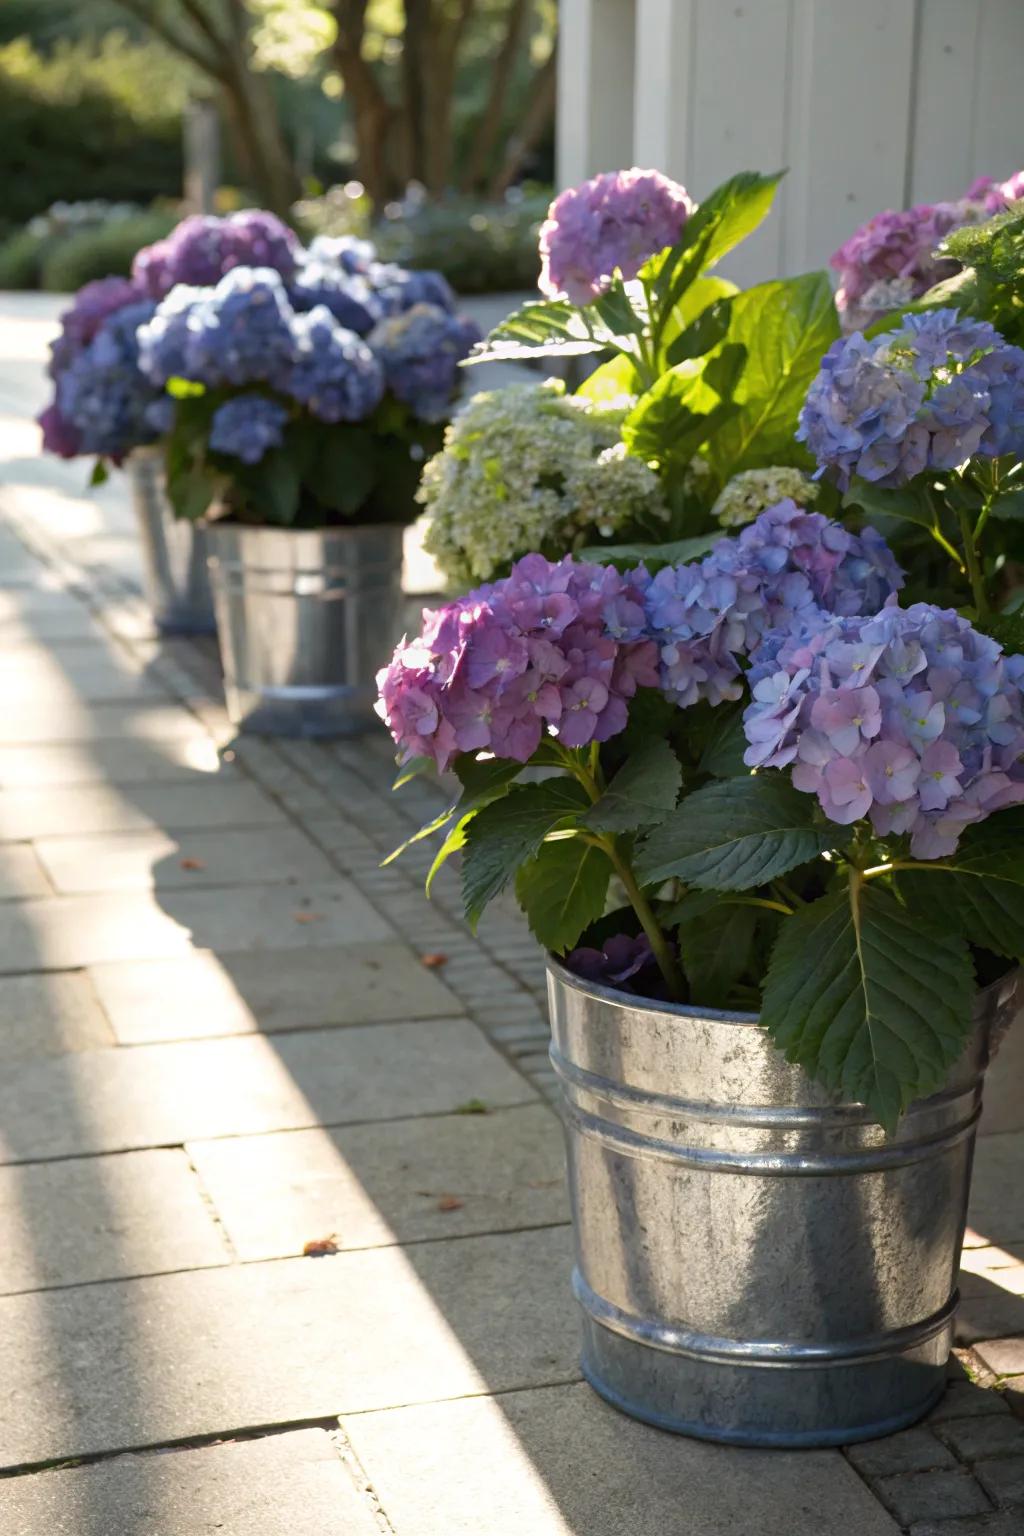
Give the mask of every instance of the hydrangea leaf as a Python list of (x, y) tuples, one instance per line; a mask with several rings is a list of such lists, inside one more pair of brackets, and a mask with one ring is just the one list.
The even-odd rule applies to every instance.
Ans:
[(673, 340), (666, 349), (665, 355), (667, 363), (672, 366), (689, 359), (704, 356), (723, 340), (728, 330), (730, 319), (731, 299), (725, 298), (713, 303), (706, 308), (684, 329)]
[(744, 761), (744, 754), (748, 745), (743, 726), (743, 709), (727, 710), (720, 707), (715, 710), (713, 722), (698, 765), (700, 772), (722, 779), (730, 779), (744, 775), (747, 771)]
[(896, 882), (909, 907), (943, 932), (957, 932), (978, 947), (1013, 959), (1024, 959), (1024, 810), (1002, 811), (985, 822), (967, 830), (956, 853), (949, 860), (937, 861), (932, 867), (897, 871)]
[(649, 462), (686, 465), (701, 446), (712, 438), (739, 408), (731, 401), (722, 398), (705, 375), (707, 364), (699, 359), (691, 359), (677, 365), (662, 376), (638, 401), (623, 422), (622, 437), (629, 452)]
[(769, 175), (742, 171), (713, 190), (688, 220), (677, 245), (652, 257), (639, 272), (640, 279), (651, 286), (667, 311), (673, 309), (701, 271), (714, 265), (759, 225), (769, 210), (782, 172)]
[(624, 397), (634, 397), (642, 393), (643, 386), (636, 369), (633, 359), (625, 354), (618, 354), (596, 368), (575, 392), (577, 396), (587, 399), (596, 404), (613, 405)]
[(629, 756), (600, 798), (585, 815), (585, 824), (593, 830), (603, 832), (631, 831), (661, 822), (674, 809), (681, 785), (681, 766), (671, 747), (663, 740), (653, 740)]
[(720, 529), (708, 534), (661, 544), (594, 545), (578, 551), (577, 556), (580, 560), (615, 566), (619, 570), (630, 570), (643, 563), (652, 575), (664, 566), (687, 563), (706, 554), (723, 536)]
[(537, 853), (522, 865), (516, 874), (516, 896), (527, 916), (531, 930), (542, 945), (556, 953), (563, 953), (575, 946), (582, 933), (603, 914), (612, 867), (605, 854), (575, 835), (544, 841)]
[(321, 440), (308, 476), (310, 488), (323, 505), (344, 515), (352, 515), (366, 502), (376, 483), (376, 468), (373, 451), (372, 435), (364, 429), (349, 425), (343, 428), (319, 434)]
[(835, 846), (842, 836), (842, 829), (816, 822), (814, 798), (796, 791), (782, 775), (764, 774), (714, 782), (685, 797), (676, 809), (641, 846), (636, 861), (636, 873), (645, 885), (676, 877), (689, 884), (706, 890), (743, 890), (762, 885)]
[(918, 493), (910, 488), (882, 488), (856, 477), (842, 499), (842, 508), (859, 507), (867, 517), (889, 516), (914, 523), (930, 529), (934, 522), (934, 515), (925, 498), (924, 491)]
[(585, 792), (575, 780), (551, 779), (538, 783), (515, 787), (507, 794), (483, 808), (473, 818), (467, 830), (463, 864), (463, 900), (467, 919), (474, 928), (487, 904), (501, 892), (523, 863), (537, 852), (545, 838), (552, 831), (576, 824), (588, 803)]
[(936, 929), (925, 916), (910, 912), (876, 882), (853, 881), (851, 885), (805, 907), (785, 921), (768, 970), (760, 1019), (789, 1061), (798, 1063), (838, 1096), (866, 1104), (889, 1133), (901, 1114), (914, 1099), (940, 1090), (970, 1033), (974, 975), (965, 940)]
[(747, 360), (736, 394), (737, 412), (717, 430), (709, 445), (709, 459), (722, 481), (745, 468), (807, 461), (805, 453), (793, 439), (799, 413), (809, 387), (819, 370), (822, 355), (840, 331), (830, 283), (824, 272), (765, 283), (737, 295), (732, 302), (728, 341), (747, 347)]
[[(459, 799), (426, 823), (394, 849), (382, 862), (381, 868), (391, 863), (410, 847), (442, 829), (456, 816), (463, 817), (504, 794), (511, 783), (523, 770), (523, 764), (502, 759), (482, 758), (466, 753), (456, 759), (452, 767), (464, 789)], [(455, 848), (449, 848), (437, 859), (428, 879), (428, 889), (436, 869)], [(399, 777), (393, 788), (402, 785), (419, 770), (415, 770)], [(432, 759), (416, 759), (430, 767), (434, 767)]]
[(733, 987), (750, 964), (759, 909), (751, 905), (742, 905), (724, 900), (709, 892), (694, 892), (673, 908), (673, 920), (677, 922), (677, 942), (692, 1001), (698, 1007), (720, 1007), (725, 1004)]
[(467, 365), (488, 361), (503, 361), (551, 355), (565, 356), (592, 353), (615, 345), (619, 350), (632, 351), (634, 346), (629, 334), (620, 334), (610, 328), (601, 317), (590, 310), (582, 311), (566, 300), (552, 300), (528, 304), (501, 322), (464, 360)]

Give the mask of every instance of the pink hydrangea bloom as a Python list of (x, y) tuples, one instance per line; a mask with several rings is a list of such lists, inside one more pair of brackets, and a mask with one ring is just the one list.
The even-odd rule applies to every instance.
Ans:
[(683, 187), (658, 172), (635, 169), (604, 173), (563, 192), (553, 202), (540, 233), (541, 289), (549, 298), (565, 296), (575, 304), (585, 305), (607, 290), (616, 269), (628, 280), (633, 278), (651, 255), (677, 242), (685, 223), (695, 206)]

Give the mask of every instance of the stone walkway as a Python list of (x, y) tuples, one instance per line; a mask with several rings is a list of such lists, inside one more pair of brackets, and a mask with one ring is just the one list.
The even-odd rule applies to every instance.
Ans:
[(88, 496), (83, 467), (40, 461), (30, 416), (43, 400), (41, 367), (54, 301), (0, 299), (0, 1429), (1, 1536), (820, 1536), (1020, 1536), (1024, 1523), (1024, 1070), (1018, 1041), (996, 1067), (965, 1261), (962, 1362), (947, 1400), (925, 1427), (847, 1452), (742, 1452), (666, 1436), (616, 1415), (579, 1382), (559, 1126), (550, 1107), (541, 963), (512, 909), (498, 910), (475, 941), (462, 926), (451, 876), (428, 906), (419, 890), (428, 853), (382, 870), (378, 862), (438, 800), (421, 782), (392, 799), (387, 742), (324, 746), (231, 738), (210, 647), (153, 639), (139, 598), (131, 524), (120, 480)]

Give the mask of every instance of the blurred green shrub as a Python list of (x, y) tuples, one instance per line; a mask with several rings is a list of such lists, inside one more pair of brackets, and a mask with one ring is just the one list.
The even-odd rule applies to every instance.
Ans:
[(180, 219), (179, 212), (161, 209), (141, 213), (133, 218), (117, 220), (98, 228), (87, 229), (48, 245), (41, 262), (39, 286), (51, 292), (72, 293), (86, 282), (105, 276), (129, 276), (134, 255), (142, 246), (164, 237)]
[(0, 290), (16, 290), (35, 289), (39, 285), (42, 259), (47, 243), (44, 237), (33, 233), (26, 227), (10, 235), (0, 243)]
[(125, 33), (115, 30), (94, 43), (65, 41), (46, 54), (38, 53), (24, 36), (0, 48), (0, 183), (4, 188), (4, 217), (13, 224), (24, 222), (56, 201), (99, 197), (148, 203), (154, 196), (179, 194), (182, 176), (180, 115), (188, 87), (188, 71), (158, 44), (132, 42)]
[(499, 202), (487, 202), (469, 197), (453, 197), (433, 203), (412, 190), (402, 202), (388, 205), (382, 219), (370, 224), (368, 203), (357, 182), (329, 189), (322, 197), (303, 200), (293, 209), (298, 228), (308, 238), (318, 234), (354, 234), (372, 238), (382, 259), (411, 267), (440, 270), (460, 295), (533, 289), (539, 273), (538, 233), (551, 198), (550, 189), (533, 186), (515, 189)]

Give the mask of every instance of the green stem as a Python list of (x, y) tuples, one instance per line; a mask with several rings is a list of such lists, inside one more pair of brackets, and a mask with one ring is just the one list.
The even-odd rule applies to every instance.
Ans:
[(730, 896), (726, 898), (726, 905), (745, 905), (778, 912), (787, 916), (792, 916), (794, 912), (793, 908), (783, 902), (765, 898), (749, 897), (738, 897)]
[(953, 867), (939, 861), (893, 860), (860, 872), (865, 880), (876, 878), (880, 875), (900, 870), (922, 870), (932, 872), (949, 870)]
[(652, 908), (639, 885), (628, 863), (621, 855), (613, 838), (609, 837), (600, 840), (624, 888), (651, 946), (652, 951), (673, 1000), (682, 1001), (685, 991), (683, 977), (669, 942), (662, 931)]
[(987, 617), (989, 611), (983, 576), (978, 558), (974, 535), (966, 509), (958, 507), (956, 511), (962, 539), (967, 572), (970, 583), (978, 618), (982, 620)]

